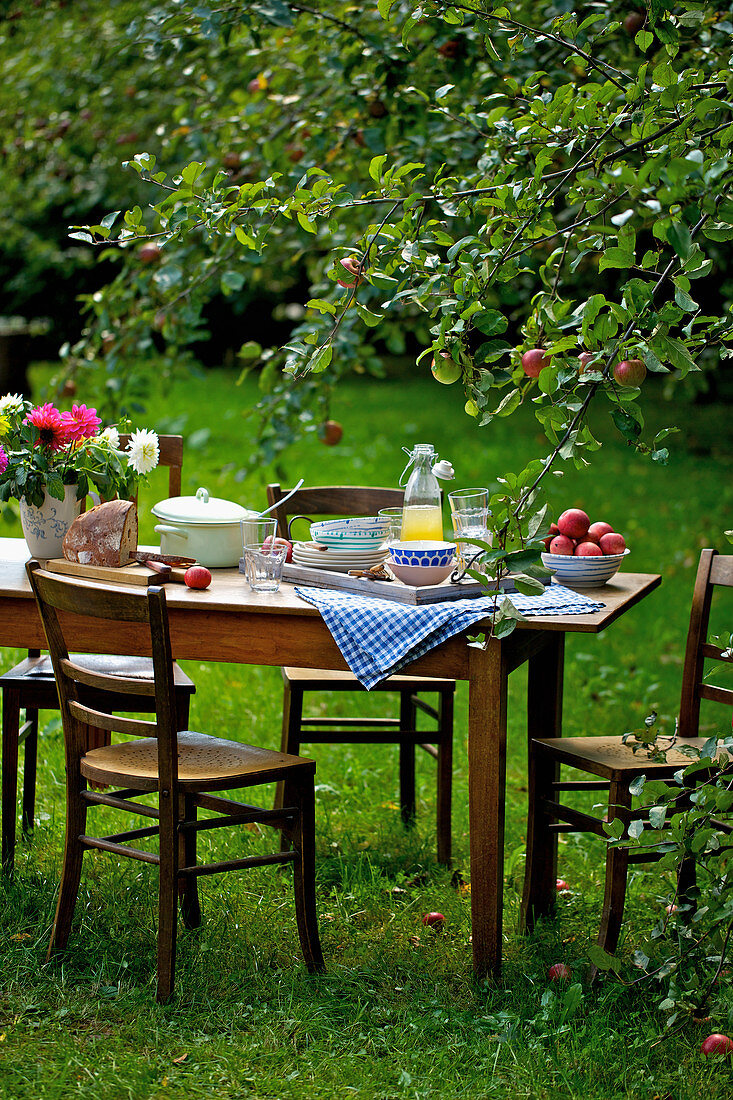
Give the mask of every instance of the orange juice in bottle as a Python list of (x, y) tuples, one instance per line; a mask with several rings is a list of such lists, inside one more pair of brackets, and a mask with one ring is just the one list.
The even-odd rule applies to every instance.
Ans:
[(417, 444), (409, 454), (413, 467), (405, 490), (401, 536), (401, 541), (444, 541), (440, 489), (433, 470), (433, 461), (436, 457), (432, 444)]

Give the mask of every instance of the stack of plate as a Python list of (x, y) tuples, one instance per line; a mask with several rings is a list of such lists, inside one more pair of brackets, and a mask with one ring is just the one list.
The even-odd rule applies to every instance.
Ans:
[(388, 547), (378, 547), (374, 549), (321, 548), (318, 544), (298, 542), (294, 544), (292, 560), (294, 564), (312, 568), (316, 568), (345, 573), (351, 570), (367, 570), (386, 561), (389, 552)]

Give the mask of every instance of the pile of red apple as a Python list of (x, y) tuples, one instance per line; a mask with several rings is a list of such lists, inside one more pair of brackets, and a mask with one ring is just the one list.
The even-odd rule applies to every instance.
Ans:
[(625, 538), (605, 521), (590, 522), (589, 516), (582, 509), (572, 508), (562, 513), (557, 522), (550, 525), (550, 534), (543, 540), (548, 553), (569, 556), (587, 557), (622, 554), (626, 548)]

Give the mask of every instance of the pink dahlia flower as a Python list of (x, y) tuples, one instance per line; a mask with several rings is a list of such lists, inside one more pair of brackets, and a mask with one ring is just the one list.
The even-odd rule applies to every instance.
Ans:
[(61, 412), (61, 418), (65, 427), (66, 435), (66, 441), (76, 441), (96, 436), (102, 420), (97, 416), (96, 409), (89, 408), (85, 405), (78, 405), (74, 404), (71, 412)]
[(38, 443), (56, 452), (67, 442), (68, 438), (65, 425), (60, 412), (52, 404), (47, 403), (32, 410), (26, 418), (25, 422), (33, 425), (38, 429), (40, 434)]
[(8, 457), (2, 445), (0, 445), (0, 475), (4, 473), (8, 466)]

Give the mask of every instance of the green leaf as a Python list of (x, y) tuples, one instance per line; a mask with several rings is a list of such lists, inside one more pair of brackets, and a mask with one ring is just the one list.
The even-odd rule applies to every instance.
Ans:
[(317, 349), (307, 362), (306, 369), (310, 372), (316, 374), (323, 372), (329, 365), (332, 358), (333, 350), (331, 345), (327, 344)]
[(628, 412), (616, 405), (611, 412), (611, 416), (614, 423), (622, 435), (628, 440), (632, 441), (640, 436), (642, 428), (635, 418)]
[(683, 222), (671, 222), (667, 229), (667, 239), (677, 253), (682, 259), (686, 259), (690, 254), (692, 246), (692, 241), (689, 229)]
[(506, 317), (498, 311), (489, 309), (473, 315), (472, 320), (472, 325), (485, 335), (490, 336), (506, 331), (508, 324)]
[(378, 156), (373, 157), (369, 166), (369, 176), (376, 182), (380, 182), (383, 167), (387, 159), (386, 153)]
[(603, 972), (615, 971), (619, 969), (620, 963), (615, 957), (607, 952), (601, 945), (595, 943), (590, 945), (587, 950), (587, 954), (590, 962), (599, 970)]
[(634, 266), (634, 253), (617, 247), (613, 246), (604, 251), (601, 256), (599, 264), (599, 271), (601, 272), (607, 269), (625, 269)]
[(507, 394), (502, 400), (496, 410), (495, 415), (502, 417), (511, 415), (521, 402), (522, 392), (518, 389), (514, 389)]

